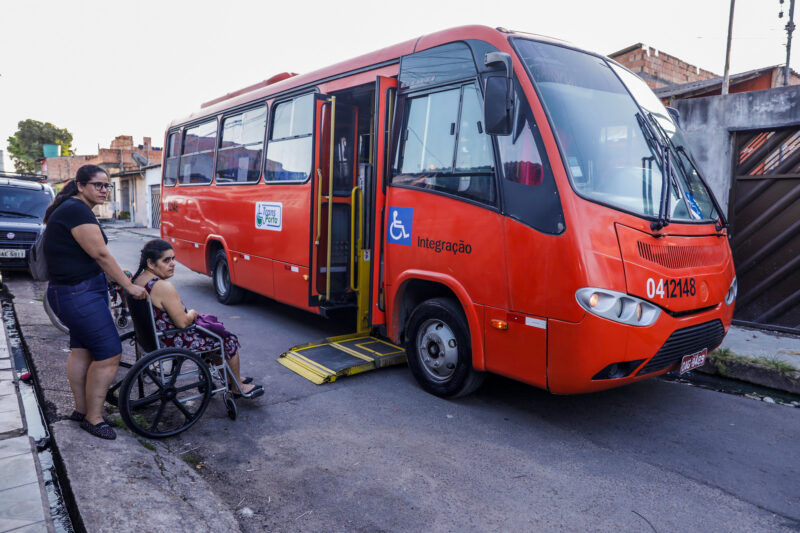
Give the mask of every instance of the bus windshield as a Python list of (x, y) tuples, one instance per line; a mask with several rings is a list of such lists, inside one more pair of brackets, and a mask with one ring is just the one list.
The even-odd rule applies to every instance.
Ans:
[(715, 220), (718, 216), (710, 193), (698, 175), (683, 137), (665, 108), (644, 82), (631, 73), (596, 56), (556, 45), (517, 38), (515, 46), (540, 94), (560, 143), (571, 182), (576, 192), (587, 199), (647, 217), (659, 217), (663, 180), (662, 147), (669, 151), (673, 180), (670, 191), (668, 219), (678, 221)]

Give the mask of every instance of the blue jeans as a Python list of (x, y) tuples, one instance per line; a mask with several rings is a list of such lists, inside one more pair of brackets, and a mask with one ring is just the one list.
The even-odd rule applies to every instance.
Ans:
[(108, 291), (105, 273), (100, 274), (75, 285), (49, 285), (46, 296), (53, 310), (63, 324), (70, 329), (70, 348), (79, 348), (88, 350), (95, 361), (100, 361), (122, 354), (122, 345), (108, 305)]

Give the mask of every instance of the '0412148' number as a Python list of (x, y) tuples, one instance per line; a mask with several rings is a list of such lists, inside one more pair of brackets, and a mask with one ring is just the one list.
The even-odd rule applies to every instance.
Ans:
[(652, 278), (648, 278), (646, 284), (647, 297), (652, 299), (657, 296), (661, 299), (679, 298), (689, 296), (694, 296), (696, 293), (696, 282), (694, 278), (662, 279), (656, 280)]

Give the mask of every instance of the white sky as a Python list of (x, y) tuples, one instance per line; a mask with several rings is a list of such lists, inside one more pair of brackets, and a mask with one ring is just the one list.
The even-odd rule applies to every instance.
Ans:
[[(639, 41), (720, 75), (723, 69), (730, 0), (405, 0), (397, 3), (378, 0), (346, 0), (322, 2), (315, 0), (190, 0), (85, 0), (0, 0), (0, 150), (4, 150), (6, 171), (14, 171), (7, 153), (7, 138), (15, 133), (19, 121), (31, 118), (68, 129), (74, 135), (73, 146), (78, 154), (97, 154), (97, 146), (107, 147), (116, 135), (132, 135), (137, 145), (148, 135), (156, 146), (163, 145), (164, 129), (169, 121), (195, 110), (203, 102), (284, 71), (303, 73), (434, 31), (465, 24), (499, 26), (552, 36), (607, 55)], [(784, 63), (789, 0), (784, 5), (784, 18), (778, 19), (779, 0), (737, 0), (731, 58), (731, 73)], [(800, 30), (793, 34), (792, 68), (800, 72)], [(800, 5), (794, 19), (800, 27)]]

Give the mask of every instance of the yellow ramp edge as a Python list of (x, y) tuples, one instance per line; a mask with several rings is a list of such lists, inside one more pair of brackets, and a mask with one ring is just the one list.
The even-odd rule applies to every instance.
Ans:
[[(404, 350), (390, 342), (363, 334), (350, 334), (329, 338), (296, 346), (280, 355), (277, 361), (285, 367), (299, 375), (318, 385), (335, 381), (339, 377), (357, 374), (379, 368), (405, 363), (406, 359)], [(302, 353), (305, 350), (326, 345), (331, 346), (361, 361), (337, 371), (328, 368)], [(379, 343), (391, 348), (387, 353), (382, 353), (369, 349), (367, 345)], [(361, 353), (340, 343), (363, 339), (365, 341), (354, 345), (368, 353)]]

